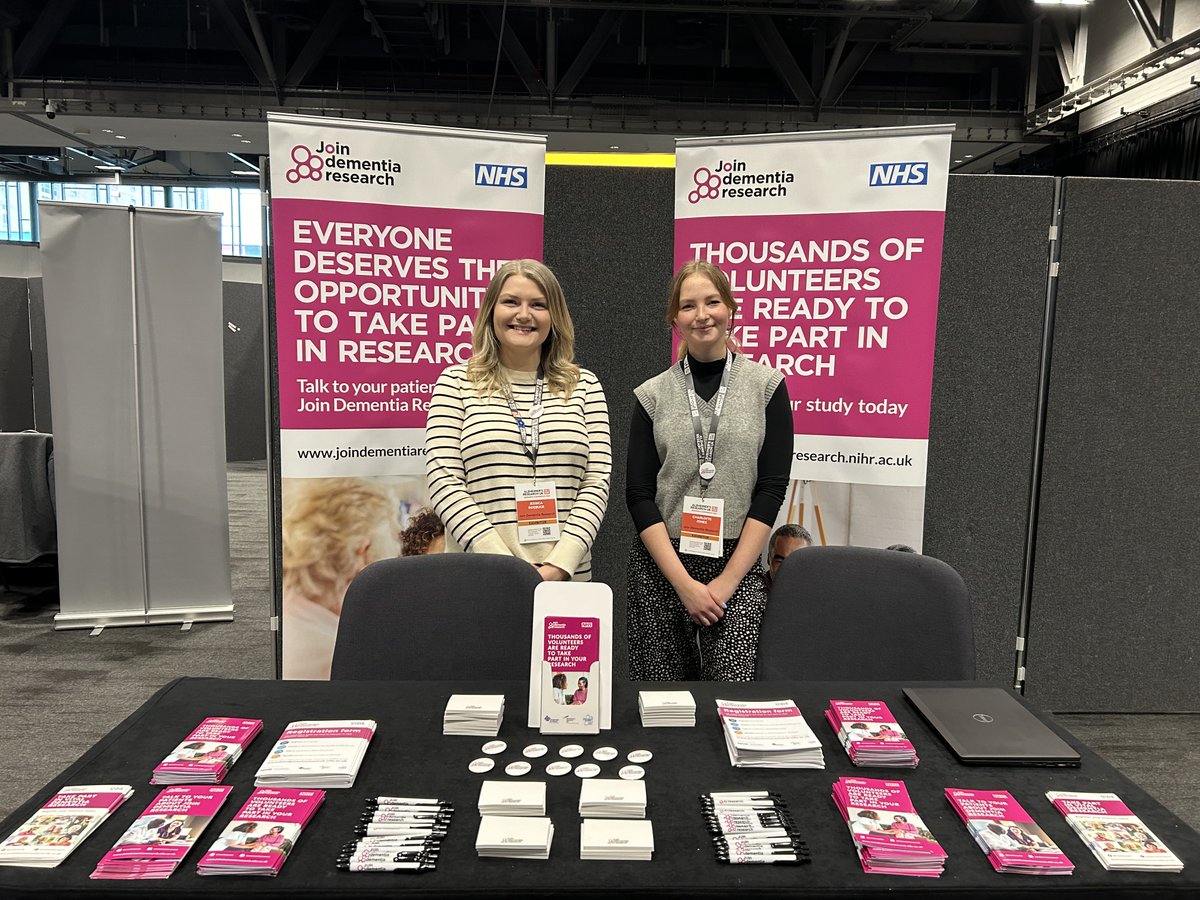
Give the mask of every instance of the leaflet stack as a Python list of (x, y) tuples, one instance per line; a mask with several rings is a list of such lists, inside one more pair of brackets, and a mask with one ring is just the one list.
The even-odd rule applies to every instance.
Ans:
[(547, 787), (545, 781), (529, 782), (491, 781), (482, 782), (478, 802), (478, 809), (481, 816), (539, 817), (546, 815), (546, 799)]
[(833, 798), (850, 831), (864, 871), (870, 873), (924, 876), (938, 876), (942, 873), (947, 855), (916, 812), (903, 782), (897, 781), (855, 778), (841, 778), (833, 786)]
[(997, 872), (1008, 873), (1050, 875), (1070, 875), (1075, 867), (1053, 841), (1034, 821), (1008, 791), (983, 791), (947, 788), (944, 793), (952, 807), (962, 820)]
[(1183, 862), (1113, 793), (1087, 793), (1067, 791), (1047, 791), (1046, 796), (1107, 870), (1173, 872), (1183, 871)]
[(274, 876), (278, 874), (300, 835), (324, 800), (326, 792), (319, 790), (257, 788), (197, 864), (198, 875), (251, 875)]
[(153, 771), (152, 784), (217, 784), (222, 782), (228, 771), (247, 747), (258, 735), (262, 728), (262, 720), (219, 717), (208, 717), (198, 726), (158, 764)]
[(476, 841), (476, 851), (480, 858), (548, 859), (554, 834), (553, 822), (548, 817), (523, 817), (484, 815), (481, 819)]
[(654, 849), (653, 824), (648, 820), (620, 820), (596, 818), (585, 818), (581, 824), (580, 839), (580, 860), (612, 860), (651, 861)]
[(825, 710), (826, 719), (836, 732), (852, 763), (857, 766), (915, 768), (919, 761), (913, 746), (883, 701), (830, 700), (830, 709)]
[(0, 865), (49, 868), (58, 866), (122, 804), (134, 793), (130, 785), (65, 785), (0, 845)]
[(716, 703), (723, 730), (731, 764), (736, 767), (787, 768), (821, 769), (825, 768), (821, 744), (792, 700), (768, 701), (732, 701), (717, 699)]
[(644, 819), (646, 812), (646, 786), (644, 781), (595, 778), (581, 781), (578, 808), (579, 815), (584, 818), (638, 819)]
[(187, 855), (232, 791), (230, 786), (171, 786), (163, 790), (117, 842), (101, 859), (90, 877), (94, 879), (115, 879), (124, 880), (163, 879), (170, 876)]
[(326, 788), (343, 788), (353, 786), (364, 756), (376, 729), (375, 720), (313, 720), (292, 722), (288, 725), (256, 774), (255, 785), (261, 787)]

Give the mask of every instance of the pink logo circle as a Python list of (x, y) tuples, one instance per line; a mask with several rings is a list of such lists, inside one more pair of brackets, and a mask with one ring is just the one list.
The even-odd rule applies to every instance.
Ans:
[(697, 187), (688, 194), (689, 203), (696, 204), (702, 199), (714, 199), (720, 196), (721, 177), (705, 167), (699, 167), (693, 174), (693, 181)]
[(296, 145), (291, 152), (291, 158), (296, 165), (286, 171), (285, 176), (289, 183), (296, 184), (301, 178), (319, 181), (322, 179), (323, 160), (308, 148), (302, 145)]

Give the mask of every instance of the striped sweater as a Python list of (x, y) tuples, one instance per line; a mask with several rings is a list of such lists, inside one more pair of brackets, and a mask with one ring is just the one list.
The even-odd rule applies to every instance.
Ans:
[[(550, 563), (571, 574), (575, 580), (591, 580), (591, 548), (607, 506), (612, 462), (607, 404), (601, 385), (593, 373), (583, 368), (579, 383), (569, 399), (544, 392), (536, 468), (524, 453), (517, 427), (503, 393), (480, 399), (467, 379), (465, 365), (453, 365), (443, 371), (434, 389), (426, 427), (426, 471), (431, 502), (446, 526), (449, 549), (512, 555), (536, 563)], [(557, 542), (522, 544), (518, 543), (514, 490), (515, 484), (549, 480), (555, 481), (561, 534)], [(536, 373), (501, 369), (510, 382), (518, 410), (526, 414), (534, 400)]]

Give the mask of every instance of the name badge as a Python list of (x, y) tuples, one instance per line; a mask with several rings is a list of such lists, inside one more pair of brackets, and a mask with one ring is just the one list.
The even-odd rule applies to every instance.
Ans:
[(723, 499), (686, 496), (684, 501), (680, 534), (680, 553), (718, 558), (723, 554)]
[(518, 539), (521, 544), (558, 541), (560, 534), (557, 506), (556, 487), (554, 482), (542, 482), (534, 484), (518, 484), (515, 488), (515, 493), (518, 533)]

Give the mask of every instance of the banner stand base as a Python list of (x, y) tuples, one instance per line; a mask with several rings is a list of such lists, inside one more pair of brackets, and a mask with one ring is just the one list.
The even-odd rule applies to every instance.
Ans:
[(178, 624), (200, 622), (219, 622), (234, 621), (234, 607), (231, 603), (223, 606), (184, 608), (146, 612), (142, 611), (118, 611), (69, 614), (60, 613), (55, 616), (55, 630), (67, 630), (100, 627), (111, 627)]

